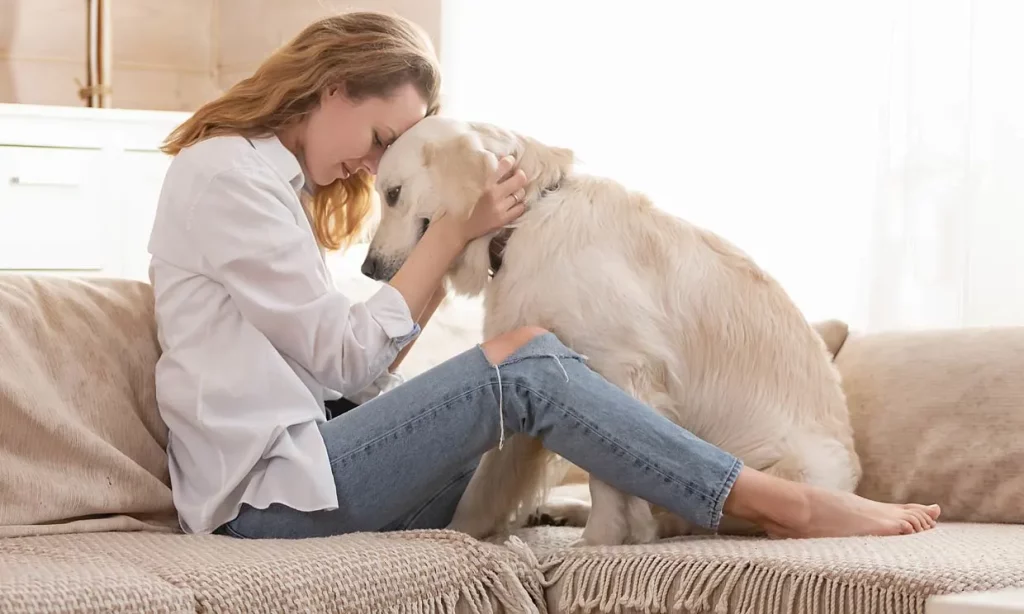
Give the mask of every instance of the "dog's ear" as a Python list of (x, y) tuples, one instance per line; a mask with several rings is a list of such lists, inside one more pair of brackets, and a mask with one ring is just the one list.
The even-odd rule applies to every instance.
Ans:
[(468, 122), (467, 124), (471, 132), (475, 137), (481, 148), (493, 154), (498, 158), (517, 153), (517, 136), (511, 132), (494, 125), (478, 122)]
[(423, 145), (422, 158), (427, 171), (431, 174), (433, 187), (444, 192), (439, 196), (444, 204), (445, 210), (467, 216), (483, 191), (488, 177), (492, 174), (497, 165), (497, 159), (481, 147), (471, 134), (465, 134), (443, 142), (429, 142)]
[(529, 137), (517, 136), (517, 148), (516, 155), (520, 162), (520, 166), (526, 174), (532, 190), (539, 191), (558, 182), (569, 173), (575, 160), (574, 152), (570, 149), (550, 146)]
[(529, 184), (527, 200), (537, 192), (557, 182), (569, 172), (575, 160), (574, 152), (570, 149), (550, 146), (530, 137), (511, 132), (490, 124), (475, 122), (471, 122), (467, 125), (479, 140), (481, 147), (492, 153), (499, 158), (511, 154), (515, 156), (518, 166), (526, 174)]
[[(476, 134), (470, 133), (439, 143), (424, 144), (423, 161), (432, 178), (432, 186), (436, 193), (432, 198), (436, 198), (441, 204), (437, 211), (442, 210), (451, 215), (468, 216), (479, 199), (485, 187), (486, 182), (496, 169), (498, 161), (494, 154), (485, 149)], [(488, 280), (489, 254), (490, 237), (481, 237), (469, 243), (460, 255), (451, 269), (448, 278), (454, 291), (460, 295), (477, 296), (483, 291)]]

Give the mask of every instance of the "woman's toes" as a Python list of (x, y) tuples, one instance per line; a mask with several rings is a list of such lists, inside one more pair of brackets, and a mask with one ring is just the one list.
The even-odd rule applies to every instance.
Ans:
[(925, 510), (921, 514), (922, 519), (926, 528), (930, 529), (935, 527), (937, 525), (937, 521), (930, 515)]
[(932, 519), (937, 520), (941, 512), (939, 505), (929, 505), (911, 504), (906, 507), (926, 515)]

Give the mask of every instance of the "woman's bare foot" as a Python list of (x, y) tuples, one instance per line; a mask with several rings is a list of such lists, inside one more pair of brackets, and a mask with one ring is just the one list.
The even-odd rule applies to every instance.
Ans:
[(824, 489), (771, 476), (745, 467), (741, 472), (725, 504), (725, 514), (757, 523), (772, 537), (798, 538), (803, 537), (887, 536), (914, 533), (934, 528), (940, 513), (938, 505), (898, 504), (879, 503), (847, 492)]
[(934, 528), (940, 512), (938, 505), (929, 506), (910, 504), (905, 505), (882, 503), (866, 499), (850, 493), (806, 487), (803, 495), (805, 502), (799, 507), (800, 513), (780, 514), (778, 522), (765, 517), (762, 526), (770, 536), (791, 538), (808, 537), (832, 537), (866, 535), (884, 536), (915, 533)]

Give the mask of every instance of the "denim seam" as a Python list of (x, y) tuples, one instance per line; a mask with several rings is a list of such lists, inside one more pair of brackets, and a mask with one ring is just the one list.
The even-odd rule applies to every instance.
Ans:
[(529, 359), (558, 357), (560, 359), (567, 359), (574, 360), (580, 363), (584, 362), (581, 356), (575, 354), (559, 353), (546, 353), (542, 354), (534, 354), (518, 356), (514, 354), (510, 357), (499, 363), (497, 367), (511, 366), (511, 365), (523, 362)]
[(488, 387), (494, 383), (488, 383), (473, 388), (446, 399), (388, 430), (380, 435), (349, 451), (345, 454), (330, 460), (330, 467), (334, 469), (356, 454), (381, 441), (410, 425), (431, 417), (440, 410), (449, 406), (456, 401)]
[(524, 384), (515, 383), (511, 385), (517, 386), (535, 395), (558, 408), (565, 414), (585, 425), (607, 442), (611, 443), (630, 456), (634, 460), (642, 463), (658, 475), (675, 483), (693, 494), (700, 496), (706, 501), (716, 501), (712, 496), (687, 482), (683, 482), (672, 476), (667, 474), (646, 458), (641, 458), (631, 451), (621, 442), (609, 434), (598, 428), (592, 423), (586, 420), (579, 414), (565, 406)]
[(731, 489), (737, 479), (739, 474), (743, 467), (744, 463), (740, 459), (736, 459), (730, 469), (729, 473), (719, 489), (718, 495), (715, 500), (714, 518), (709, 519), (708, 527), (713, 531), (717, 531), (720, 520), (724, 512), (724, 501), (727, 491)]

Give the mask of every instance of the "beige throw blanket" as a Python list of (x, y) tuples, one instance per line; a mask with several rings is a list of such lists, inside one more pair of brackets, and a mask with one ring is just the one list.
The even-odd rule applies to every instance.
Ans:
[(153, 372), (159, 349), (155, 334), (151, 288), (146, 284), (127, 280), (91, 280), (0, 274), (0, 537), (105, 530), (177, 530), (165, 454), (167, 431), (156, 410)]

